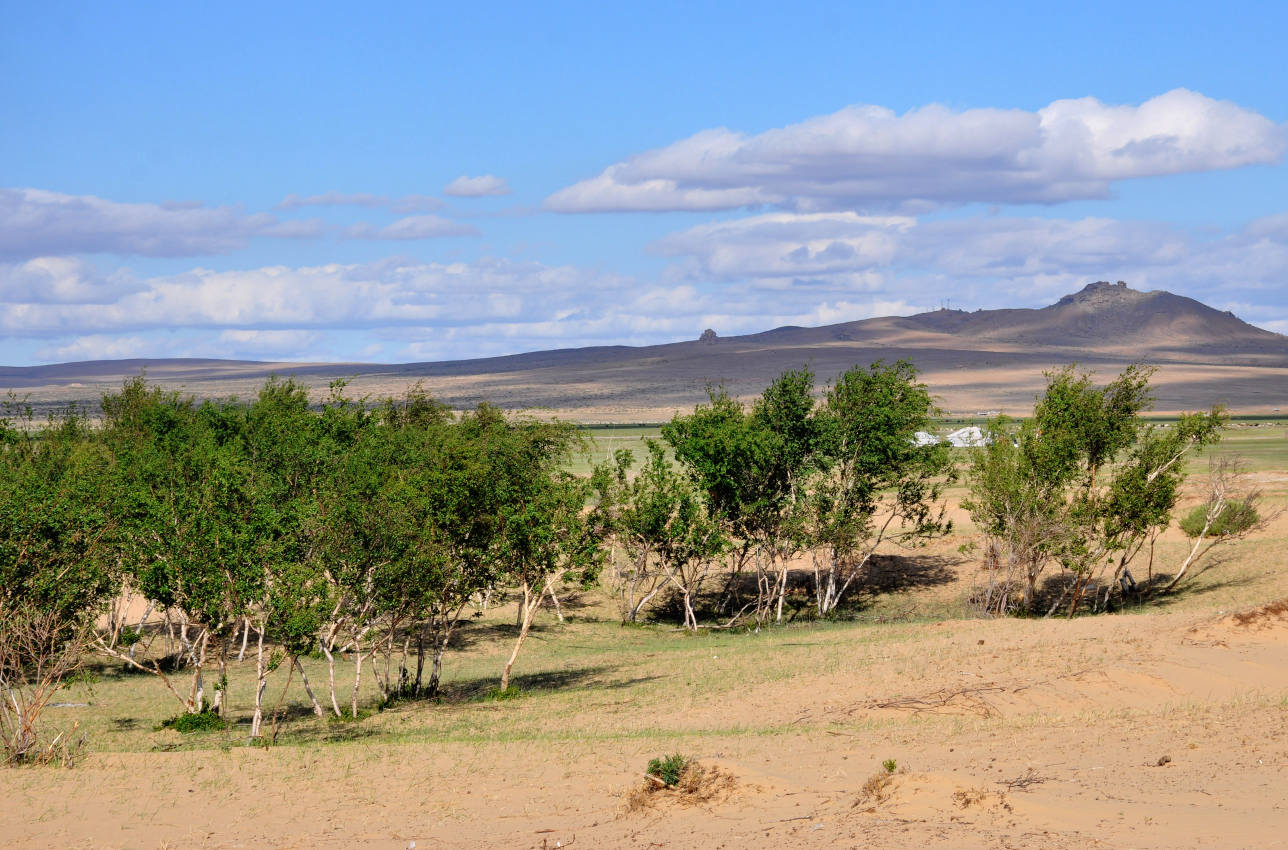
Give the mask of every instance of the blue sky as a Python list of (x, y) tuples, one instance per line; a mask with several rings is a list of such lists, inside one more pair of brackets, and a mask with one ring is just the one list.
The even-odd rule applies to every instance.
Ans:
[(0, 362), (12, 365), (134, 356), (397, 361), (451, 359), (554, 347), (687, 340), (711, 326), (723, 335), (932, 309), (1040, 306), (1095, 279), (1187, 294), (1270, 329), (1288, 333), (1288, 75), (1282, 68), (1288, 9), (1281, 4), (886, 4), (455, 4), (211, 4), (0, 3)]

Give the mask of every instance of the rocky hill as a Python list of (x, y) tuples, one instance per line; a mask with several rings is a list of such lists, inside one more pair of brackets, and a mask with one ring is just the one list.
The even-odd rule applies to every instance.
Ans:
[(348, 377), (357, 393), (396, 394), (420, 379), (432, 393), (454, 406), (466, 407), (485, 400), (511, 407), (540, 407), (583, 421), (659, 421), (700, 401), (710, 383), (723, 383), (733, 394), (754, 395), (781, 370), (810, 365), (823, 383), (856, 363), (910, 358), (947, 411), (962, 413), (999, 409), (1026, 413), (1042, 383), (1042, 370), (1073, 362), (1109, 375), (1134, 361), (1158, 367), (1154, 383), (1160, 411), (1177, 411), (1223, 403), (1240, 412), (1267, 413), (1288, 409), (1288, 337), (1262, 330), (1195, 300), (1163, 291), (1140, 292), (1120, 283), (1096, 282), (1041, 309), (939, 310), (906, 317), (884, 317), (814, 328), (784, 327), (751, 335), (724, 337), (709, 329), (693, 341), (642, 347), (617, 346), (556, 350), (463, 361), (397, 364), (316, 364), (202, 360), (129, 360), (0, 369), (0, 389), (12, 388), (40, 403), (93, 402), (102, 391), (145, 368), (150, 379), (202, 395), (249, 395), (268, 374), (292, 375), (320, 389), (335, 377)]

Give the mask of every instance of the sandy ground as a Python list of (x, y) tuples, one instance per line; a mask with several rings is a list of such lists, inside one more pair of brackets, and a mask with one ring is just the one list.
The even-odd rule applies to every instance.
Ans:
[[(0, 845), (7, 847), (219, 848), (593, 847), (709, 847), (1265, 848), (1288, 846), (1288, 606), (1270, 606), (1238, 615), (1178, 613), (1052, 621), (962, 621), (920, 626), (887, 657), (868, 654), (863, 666), (808, 670), (790, 679), (757, 685), (736, 702), (697, 704), (674, 739), (567, 735), (555, 741), (361, 744), (252, 750), (96, 754), (73, 770), (30, 769), (0, 773)], [(659, 749), (686, 751), (735, 775), (733, 791), (705, 805), (690, 806), (664, 792), (642, 811), (627, 813), (624, 796)], [(862, 788), (888, 758), (899, 766), (879, 795), (864, 798)], [(743, 724), (772, 733), (738, 734)], [(611, 710), (630, 712), (629, 695)]]

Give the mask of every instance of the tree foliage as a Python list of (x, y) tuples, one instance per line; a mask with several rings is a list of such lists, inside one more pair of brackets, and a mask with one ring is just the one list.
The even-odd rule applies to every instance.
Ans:
[(1000, 417), (989, 423), (986, 445), (974, 451), (969, 471), (970, 497), (962, 503), (986, 537), (985, 558), (993, 580), (982, 592), (981, 605), (990, 612), (1035, 611), (1039, 579), (1047, 566), (1055, 564), (1068, 576), (1048, 612), (1065, 605), (1071, 613), (1089, 599), (1094, 609), (1104, 609), (1116, 589), (1129, 592), (1136, 586), (1128, 563), (1169, 525), (1185, 476), (1183, 460), (1192, 449), (1215, 442), (1225, 418), (1221, 409), (1182, 416), (1174, 426), (1164, 428), (1140, 418), (1153, 402), (1149, 390), (1150, 369), (1132, 365), (1104, 387), (1094, 386), (1091, 374), (1078, 372), (1072, 366), (1047, 374), (1048, 382), (1031, 419), (1018, 424)]
[[(734, 556), (730, 582), (720, 604), (736, 612), (752, 609), (758, 625), (771, 618), (781, 622), (788, 589), (790, 560), (806, 551), (814, 552), (814, 589), (817, 614), (833, 613), (879, 545), (889, 542), (912, 547), (949, 530), (942, 503), (942, 490), (956, 475), (946, 446), (917, 444), (914, 433), (927, 427), (936, 408), (910, 362), (850, 368), (827, 389), (821, 406), (815, 399), (814, 374), (808, 369), (786, 372), (773, 381), (749, 409), (718, 388), (690, 415), (675, 417), (662, 433), (732, 546)], [(755, 567), (756, 593), (751, 602), (739, 609), (738, 578), (749, 560)]]

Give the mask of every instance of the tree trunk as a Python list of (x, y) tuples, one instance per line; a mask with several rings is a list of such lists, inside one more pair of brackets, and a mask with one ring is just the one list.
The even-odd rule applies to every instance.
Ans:
[(442, 667), (442, 663), (447, 643), (447, 637), (445, 634), (441, 639), (437, 639), (434, 644), (431, 672), (427, 693), (431, 696), (437, 695), (440, 686)]
[(788, 581), (788, 569), (785, 561), (779, 571), (777, 586), (776, 619), (776, 623), (781, 623), (783, 619), (783, 611)]
[(425, 634), (429, 624), (425, 624), (420, 630), (417, 637), (417, 661), (413, 692), (417, 697), (422, 693), (423, 681), (423, 674), (425, 654)]
[(256, 663), (257, 679), (254, 710), (250, 735), (251, 740), (255, 740), (261, 737), (263, 695), (266, 688), (267, 672), (264, 655), (264, 630), (262, 626), (258, 631), (257, 654)]
[(355, 646), (355, 679), (351, 695), (351, 717), (356, 719), (358, 715), (358, 696), (362, 673), (363, 653), (360, 644)]
[(628, 622), (636, 622), (639, 612), (662, 590), (662, 585), (659, 585), (644, 596), (639, 601), (629, 612)]
[(554, 605), (557, 617), (560, 623), (564, 623), (564, 618), (562, 614), (561, 605), (553, 586), (553, 579), (548, 577), (545, 584), (545, 592), (548, 593)]
[(239, 663), (244, 661), (250, 627), (250, 621), (249, 617), (244, 617), (242, 625), (242, 636), (240, 650), (237, 659)]
[(520, 617), (520, 632), (512, 652), (503, 670), (500, 686), (502, 693), (508, 689), (510, 682), (510, 675), (513, 664), (528, 633), (533, 617), (542, 597), (541, 595), (534, 596), (528, 583), (524, 582), (523, 587), (523, 597), (519, 611)]
[(190, 701), (192, 713), (201, 713), (205, 706), (204, 678), (203, 673), (210, 630), (207, 628), (202, 631), (201, 639), (189, 649), (189, 656), (193, 663), (195, 668)]
[(1207, 519), (1200, 533), (1197, 537), (1190, 552), (1176, 574), (1164, 589), (1165, 593), (1171, 591), (1183, 578), (1189, 568), (1196, 560), (1207, 533), (1210, 528), (1214, 514), (1209, 510)]
[(226, 716), (225, 696), (227, 684), (227, 641), (220, 640), (219, 675), (213, 702), (213, 709), (221, 718)]
[(332, 707), (336, 717), (343, 717), (342, 711), (339, 709), (336, 691), (335, 674), (335, 661), (331, 646), (324, 642), (322, 645), (323, 652), (327, 659), (328, 663), (329, 694)]
[(312, 689), (305, 671), (297, 655), (292, 657), (295, 666), (299, 671), (301, 675), (303, 686), (310, 700), (313, 711), (316, 717), (320, 718), (324, 716), (324, 712)]

